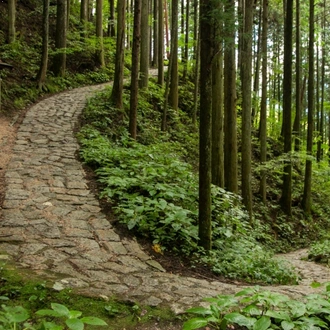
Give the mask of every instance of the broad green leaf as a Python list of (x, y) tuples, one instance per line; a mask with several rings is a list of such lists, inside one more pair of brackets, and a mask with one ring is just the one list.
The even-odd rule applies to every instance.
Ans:
[(63, 316), (69, 317), (70, 313), (69, 309), (65, 306), (57, 303), (52, 303), (51, 306), (52, 309), (60, 315)]
[(256, 304), (252, 304), (250, 305), (249, 305), (244, 308), (243, 307), (243, 312), (247, 314), (254, 315), (261, 315), (262, 311), (258, 308)]
[(211, 315), (212, 313), (210, 309), (209, 308), (201, 307), (194, 307), (189, 309), (185, 312), (188, 313), (190, 313), (202, 315)]
[(187, 321), (183, 324), (183, 330), (192, 330), (197, 329), (202, 327), (207, 326), (208, 322), (205, 319), (201, 318), (193, 318)]
[(127, 222), (127, 227), (129, 230), (133, 229), (136, 225), (136, 220), (134, 219), (132, 219)]
[(266, 316), (263, 316), (255, 322), (253, 326), (253, 330), (265, 330), (269, 328), (271, 324), (271, 322), (270, 317)]
[(0, 300), (9, 300), (9, 298), (5, 296), (0, 296)]
[(257, 289), (258, 288), (246, 288), (236, 293), (235, 296), (240, 296), (251, 295), (255, 293)]
[(267, 310), (269, 311), (266, 311), (265, 315), (279, 320), (291, 321), (291, 319), (288, 313), (289, 312), (279, 311)]
[(249, 327), (253, 326), (256, 321), (256, 319), (254, 318), (247, 317), (237, 312), (232, 312), (234, 313), (230, 313), (224, 316), (225, 319), (231, 323), (237, 324), (237, 325)]
[(83, 312), (79, 311), (70, 310), (69, 313), (69, 318), (78, 318), (83, 314), (81, 313)]
[(162, 199), (160, 199), (158, 205), (159, 203), (160, 208), (163, 210), (166, 208), (167, 204), (166, 200)]
[(42, 329), (49, 330), (63, 330), (64, 328), (65, 327), (56, 324), (52, 322), (43, 322), (43, 326), (44, 328)]
[(3, 308), (6, 312), (6, 316), (10, 323), (18, 323), (26, 321), (29, 317), (29, 315), (28, 311), (24, 308), (20, 306), (16, 306), (12, 307), (2, 306)]
[(84, 328), (84, 323), (79, 319), (69, 319), (65, 321), (65, 322), (69, 329), (74, 330), (83, 330)]
[(306, 312), (306, 305), (303, 303), (298, 301), (292, 300), (288, 300), (290, 301), (286, 302), (287, 305), (290, 309), (293, 317), (296, 318), (303, 316)]
[(295, 326), (296, 325), (292, 322), (287, 321), (283, 321), (282, 320), (281, 325), (283, 329), (284, 330), (290, 330), (294, 328)]
[(80, 319), (83, 323), (91, 325), (106, 326), (107, 324), (106, 322), (99, 318), (95, 317), (84, 317)]

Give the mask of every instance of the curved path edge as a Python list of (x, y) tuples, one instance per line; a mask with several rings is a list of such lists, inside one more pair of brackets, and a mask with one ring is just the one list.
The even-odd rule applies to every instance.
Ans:
[[(245, 286), (240, 285), (182, 277), (165, 272), (161, 265), (144, 252), (135, 240), (121, 239), (102, 212), (97, 199), (88, 188), (83, 167), (75, 156), (79, 147), (73, 132), (75, 126), (88, 98), (96, 92), (105, 88), (107, 84), (95, 86), (83, 87), (52, 96), (37, 103), (28, 111), (18, 131), (12, 158), (5, 174), (7, 187), (0, 225), (0, 258), (10, 257), (19, 267), (31, 269), (38, 275), (53, 282), (56, 289), (67, 287), (77, 288), (80, 293), (97, 296), (113, 296), (151, 306), (168, 306), (176, 313), (182, 312), (188, 308), (200, 303), (204, 297), (237, 292)], [(300, 255), (307, 251), (300, 251), (294, 255), (284, 256), (293, 262), (301, 272), (304, 279), (301, 285), (268, 287), (264, 288), (295, 296), (300, 296), (315, 291), (308, 286), (313, 280), (323, 282), (330, 281), (328, 268), (300, 261)]]

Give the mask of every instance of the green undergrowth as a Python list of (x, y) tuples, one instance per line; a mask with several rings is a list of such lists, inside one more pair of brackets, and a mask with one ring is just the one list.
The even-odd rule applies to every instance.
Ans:
[(324, 239), (324, 240), (317, 242), (316, 242), (311, 246), (309, 250), (308, 259), (311, 260), (329, 265), (330, 257), (330, 239)]
[[(118, 300), (113, 297), (89, 297), (81, 295), (73, 289), (64, 289), (60, 291), (53, 289), (51, 283), (41, 279), (26, 270), (16, 270), (13, 265), (1, 263), (0, 266), (0, 328), (5, 330), (14, 329), (51, 329), (55, 330), (64, 329), (124, 329), (131, 330), (157, 322), (160, 324), (180, 322), (171, 311), (165, 308), (155, 308)], [(100, 326), (106, 322), (107, 326)]]
[(311, 330), (330, 329), (330, 286), (328, 282), (323, 293), (317, 294), (310, 294), (299, 300), (293, 299), (283, 294), (265, 291), (257, 287), (244, 289), (234, 295), (222, 295), (212, 298), (205, 298), (209, 305), (208, 307), (193, 307), (187, 311), (191, 316), (189, 320), (184, 323), (183, 330), (190, 330), (203, 328), (208, 326), (214, 329), (224, 330), (227, 329), (236, 329), (239, 325), (239, 329), (256, 330), (278, 329), (289, 330), (293, 329), (300, 330)]
[(128, 111), (111, 108), (109, 99), (110, 89), (90, 101), (83, 117), (84, 126), (78, 135), (81, 146), (80, 154), (84, 162), (90, 165), (95, 171), (101, 186), (100, 197), (111, 203), (119, 220), (138, 235), (148, 238), (163, 254), (170, 250), (189, 257), (194, 264), (203, 263), (219, 275), (251, 282), (276, 283), (296, 283), (298, 279), (294, 271), (282, 261), (275, 259), (271, 250), (257, 243), (254, 231), (243, 208), (239, 197), (216, 186), (212, 187), (213, 250), (207, 254), (198, 245), (198, 177), (193, 165), (193, 157), (196, 163), (196, 152), (198, 139), (193, 127), (183, 126), (187, 119), (186, 114), (170, 112), (171, 129), (166, 133), (160, 132), (160, 109), (156, 106), (159, 92), (154, 86), (146, 93), (141, 93), (139, 103), (139, 114), (144, 113), (139, 128), (139, 141), (132, 141), (127, 134), (128, 118)]

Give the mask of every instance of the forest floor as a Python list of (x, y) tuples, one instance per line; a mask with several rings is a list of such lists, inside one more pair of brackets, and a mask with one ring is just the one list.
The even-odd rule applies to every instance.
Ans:
[[(149, 256), (152, 252), (147, 243), (142, 244), (141, 251), (134, 239), (123, 229), (117, 229), (108, 240), (105, 236), (111, 231), (111, 227), (104, 231), (100, 230), (103, 219), (98, 218), (87, 221), (93, 221), (95, 231), (98, 235), (98, 244), (103, 248), (96, 253), (94, 258), (100, 257), (100, 263), (95, 262), (95, 268), (90, 270), (88, 274), (76, 274), (74, 270), (69, 268), (61, 269), (59, 268), (66, 263), (62, 259), (52, 265), (53, 269), (63, 274), (71, 273), (71, 278), (76, 276), (83, 292), (86, 283), (92, 274), (97, 280), (97, 285), (93, 282), (86, 292), (93, 287), (97, 295), (111, 289), (120, 294), (125, 287), (139, 287), (122, 292), (129, 293), (132, 297), (140, 299), (144, 298), (144, 302), (155, 306), (160, 301), (173, 301), (172, 308), (176, 306), (180, 313), (184, 304), (196, 304), (197, 299), (191, 295), (198, 291), (201, 297), (210, 296), (218, 291), (229, 294), (239, 290), (248, 284), (232, 281), (227, 281), (213, 275), (205, 269), (199, 269), (192, 271), (181, 259), (170, 256), (154, 255)], [(6, 189), (10, 188), (5, 178), (5, 172), (13, 173), (20, 170), (24, 161), (25, 146), (30, 147), (30, 143), (35, 142), (38, 149), (43, 142), (39, 139), (22, 137), (22, 132), (26, 135), (27, 130), (22, 130), (19, 137), (17, 133), (25, 116), (35, 108), (24, 110), (16, 119), (0, 116), (0, 123), (0, 224), (5, 218), (4, 226), (8, 226), (8, 221), (15, 221), (11, 216), (11, 211), (20, 212), (12, 206), (7, 206), (16, 199), (6, 198), (7, 205), (4, 207)], [(322, 283), (330, 281), (330, 272), (328, 267), (304, 260), (307, 256), (307, 249), (280, 255), (287, 260), (297, 269), (302, 279), (299, 285), (293, 286), (265, 286), (265, 289), (293, 295), (294, 296), (307, 294), (313, 292), (309, 285), (313, 282), (318, 282)], [(46, 243), (51, 245), (49, 237), (46, 232), (40, 233), (40, 239), (43, 243), (42, 249), (36, 245), (37, 235), (32, 233), (32, 238), (28, 237), (31, 231), (31, 225), (27, 230), (27, 239), (19, 243), (35, 250), (28, 255), (22, 255), (22, 250), (12, 253), (17, 255), (16, 260), (42, 274), (47, 271), (49, 256), (55, 259), (65, 254), (76, 254), (72, 246), (57, 250), (54, 244), (49, 250), (48, 259), (39, 251), (44, 251)], [(45, 208), (39, 207), (34, 212), (47, 212), (50, 220), (56, 212), (61, 212), (59, 207), (55, 208), (55, 202), (51, 200), (44, 202)], [(166, 324), (160, 325), (155, 322), (154, 326), (135, 328), (139, 330), (150, 329), (174, 330), (182, 328), (179, 324)], [(87, 205), (90, 210), (96, 210), (96, 199), (92, 198), (84, 205), (79, 207), (78, 213), (84, 217)], [(81, 182), (77, 179), (69, 181), (72, 186), (76, 185), (77, 191), (81, 199), (86, 197), (80, 186)], [(112, 285), (103, 286), (99, 281), (108, 278), (109, 274), (115, 274)], [(101, 259), (103, 253), (108, 256), (112, 251), (114, 256), (108, 263), (107, 269)], [(70, 262), (75, 264), (75, 269), (86, 266), (82, 260), (75, 257)], [(73, 241), (84, 239), (91, 243), (91, 239), (86, 240), (86, 233), (79, 229), (79, 238), (76, 232)], [(19, 238), (13, 234), (16, 238), (11, 241), (5, 241), (4, 247), (10, 248), (17, 244)], [(88, 170), (87, 175), (89, 189), (96, 186), (92, 174), (88, 175)], [(57, 182), (54, 191), (61, 194), (63, 200), (64, 188), (59, 188), (61, 182)], [(34, 127), (46, 122), (39, 119), (44, 115), (40, 111), (45, 107), (40, 105), (41, 109), (37, 111), (39, 121)], [(84, 256), (90, 265), (90, 251), (96, 251), (92, 243), (89, 250)], [(66, 164), (73, 161), (74, 155), (70, 156), (66, 154), (62, 161)], [(77, 214), (77, 210), (73, 211), (69, 210), (69, 206), (63, 206), (61, 210), (68, 210), (68, 214)], [(175, 291), (179, 298), (171, 298), (170, 293)], [(58, 226), (62, 232), (66, 230), (61, 222)], [(21, 158), (19, 162), (11, 160), (12, 156)], [(22, 213), (31, 215), (31, 211), (21, 209)], [(78, 220), (72, 216), (70, 220), (76, 225)], [(29, 118), (25, 128), (34, 123)], [(32, 224), (37, 230), (41, 229), (40, 224)], [(10, 177), (16, 186), (18, 182), (15, 177)], [(156, 275), (151, 268), (161, 270)], [(66, 95), (56, 98), (59, 100), (66, 99)], [(69, 138), (66, 131), (64, 137), (67, 142)], [(175, 304), (182, 300), (182, 307)], [(122, 269), (116, 268), (115, 264), (120, 264)], [(140, 260), (144, 260), (148, 267), (143, 264)], [(44, 128), (40, 127), (40, 132), (44, 132)], [(121, 278), (120, 274), (124, 275), (125, 281)], [(161, 293), (162, 289), (170, 291)], [(81, 97), (81, 93), (77, 93), (77, 97)], [(49, 158), (57, 156), (53, 153)], [(32, 244), (27, 244), (30, 238)], [(55, 213), (50, 214), (52, 208)], [(26, 145), (24, 139), (29, 141)], [(51, 143), (56, 144), (56, 139)], [(58, 232), (52, 231), (51, 235)], [(119, 237), (124, 238), (119, 242)], [(125, 268), (125, 262), (129, 267)], [(76, 103), (81, 103), (80, 99)], [(20, 143), (16, 144), (17, 139)], [(70, 199), (75, 200), (74, 196)], [(127, 251), (127, 255), (123, 251)]]

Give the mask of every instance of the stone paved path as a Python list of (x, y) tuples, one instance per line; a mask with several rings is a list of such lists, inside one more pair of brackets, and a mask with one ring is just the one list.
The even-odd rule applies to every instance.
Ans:
[[(32, 107), (28, 112), (18, 132), (12, 158), (6, 173), (7, 190), (2, 212), (4, 221), (0, 222), (0, 257), (5, 258), (8, 254), (19, 266), (29, 268), (45, 278), (54, 281), (56, 287), (73, 287), (84, 293), (95, 295), (111, 296), (115, 295), (126, 300), (130, 300), (153, 306), (169, 305), (176, 313), (198, 303), (204, 297), (224, 293), (232, 293), (242, 289), (240, 285), (182, 277), (165, 272), (161, 266), (141, 249), (136, 241), (120, 238), (102, 213), (97, 198), (88, 190), (82, 166), (75, 158), (78, 145), (73, 133), (73, 129), (88, 97), (105, 85), (81, 88), (59, 94), (43, 100)], [(323, 282), (330, 280), (328, 268), (307, 262), (303, 262), (299, 259), (306, 251), (303, 250), (284, 256), (295, 264), (301, 272), (304, 279), (299, 286), (280, 286), (267, 288), (296, 296), (312, 292), (309, 285), (313, 280)]]

